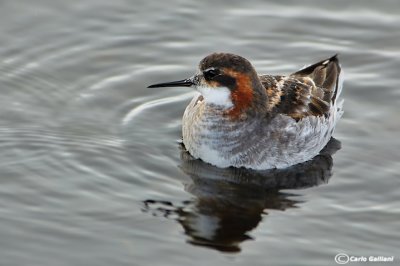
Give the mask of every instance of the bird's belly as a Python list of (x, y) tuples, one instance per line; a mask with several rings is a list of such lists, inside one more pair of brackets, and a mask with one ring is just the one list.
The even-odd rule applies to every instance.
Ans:
[(314, 117), (303, 121), (295, 122), (292, 118), (280, 115), (271, 120), (267, 125), (249, 122), (240, 124), (230, 124), (225, 120), (218, 121), (215, 117), (207, 118), (202, 110), (193, 105), (193, 100), (186, 110), (183, 119), (183, 125), (182, 129), (184, 145), (191, 155), (213, 165), (223, 168), (231, 166), (236, 167), (242, 167), (260, 170), (275, 168), (283, 168), (309, 160), (318, 154), (330, 139), (336, 122), (335, 115), (327, 119), (323, 117)]

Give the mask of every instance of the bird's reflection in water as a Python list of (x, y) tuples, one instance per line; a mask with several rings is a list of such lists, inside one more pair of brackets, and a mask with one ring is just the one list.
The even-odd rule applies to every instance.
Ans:
[(332, 156), (340, 147), (340, 142), (333, 137), (325, 148), (321, 151), (319, 155), (307, 162), (284, 169), (275, 169), (263, 171), (255, 171), (243, 169), (231, 168), (220, 169), (193, 158), (182, 147), (180, 169), (191, 178), (184, 184), (186, 191), (194, 195), (194, 199), (175, 204), (167, 201), (149, 200), (144, 201), (144, 211), (150, 212), (154, 215), (175, 219), (183, 226), (185, 232), (189, 237), (188, 242), (195, 245), (205, 246), (226, 252), (237, 252), (241, 250), (240, 243), (251, 238), (247, 233), (257, 226), (268, 209), (279, 210), (285, 210), (289, 208), (295, 208), (298, 201), (292, 199), (294, 194), (283, 193), (279, 190), (305, 188), (327, 183), (331, 176), (333, 163)]

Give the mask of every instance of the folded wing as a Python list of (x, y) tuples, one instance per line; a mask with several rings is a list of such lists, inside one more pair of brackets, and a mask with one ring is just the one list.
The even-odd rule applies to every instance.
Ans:
[(280, 113), (288, 115), (297, 120), (310, 115), (317, 116), (328, 116), (330, 108), (335, 102), (337, 97), (340, 84), (339, 79), (341, 71), (337, 55), (304, 68), (288, 76), (276, 76), (264, 75), (259, 78), (266, 89), (268, 96), (268, 108), (271, 113)]

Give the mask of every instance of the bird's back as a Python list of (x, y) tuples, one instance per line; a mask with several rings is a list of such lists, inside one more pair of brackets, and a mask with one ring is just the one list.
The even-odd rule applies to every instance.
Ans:
[(260, 79), (267, 92), (268, 98), (268, 104), (269, 112), (279, 114), (284, 114), (289, 116), (298, 121), (308, 116), (323, 116), (327, 117), (336, 100), (339, 96), (342, 87), (341, 74), (341, 69), (336, 54), (335, 56), (304, 68), (288, 76), (281, 76), (261, 75)]

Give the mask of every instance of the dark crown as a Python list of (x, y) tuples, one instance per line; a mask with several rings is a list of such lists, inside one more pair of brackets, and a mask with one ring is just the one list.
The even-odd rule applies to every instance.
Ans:
[(228, 53), (214, 53), (209, 55), (202, 59), (199, 65), (200, 70), (203, 71), (209, 68), (228, 68), (241, 73), (247, 73), (253, 71), (255, 72), (254, 68), (248, 60), (240, 56), (234, 54)]

